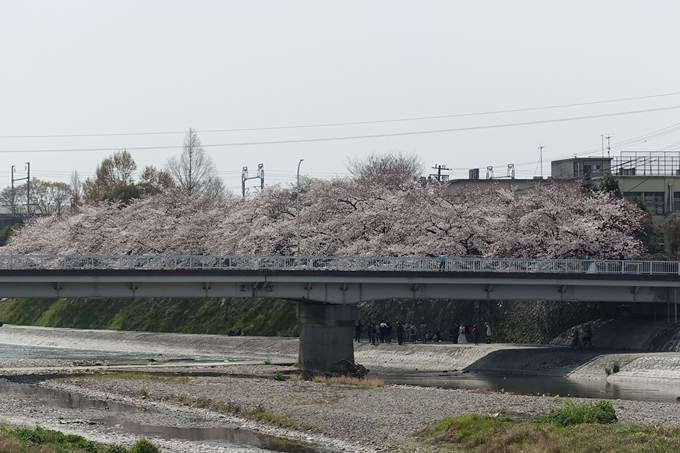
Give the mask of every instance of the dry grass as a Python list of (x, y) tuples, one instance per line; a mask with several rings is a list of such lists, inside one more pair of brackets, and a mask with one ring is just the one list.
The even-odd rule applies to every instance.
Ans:
[[(7, 453), (24, 453), (26, 450), (21, 447), (17, 440), (13, 438), (7, 434), (1, 432), (0, 437), (0, 452)], [(44, 453), (47, 453), (46, 449)]]
[(383, 380), (375, 378), (359, 378), (347, 376), (328, 377), (322, 376), (314, 376), (312, 379), (313, 382), (331, 385), (343, 385), (354, 386), (364, 388), (372, 388), (385, 386), (385, 382)]

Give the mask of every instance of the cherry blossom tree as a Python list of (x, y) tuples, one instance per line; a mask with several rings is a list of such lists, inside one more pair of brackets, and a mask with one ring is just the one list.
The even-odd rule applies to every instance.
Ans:
[[(418, 179), (405, 179), (398, 185), (385, 185), (373, 178), (339, 178), (328, 180), (301, 178), (301, 249), (303, 255), (434, 256), (443, 251), (450, 256), (576, 258), (588, 253), (599, 258), (615, 258), (620, 251), (633, 258), (642, 252), (642, 246), (635, 236), (640, 227), (640, 211), (634, 204), (606, 193), (584, 194), (576, 184), (546, 184), (522, 196), (511, 190), (494, 188), (484, 191), (468, 191), (457, 197), (449, 196), (445, 183)], [(253, 197), (230, 199), (192, 196), (183, 190), (171, 189), (121, 205), (110, 202), (82, 208), (68, 215), (32, 219), (6, 246), (5, 253), (80, 254), (111, 254), (294, 255), (296, 250), (296, 192), (293, 186), (277, 185), (268, 187)]]

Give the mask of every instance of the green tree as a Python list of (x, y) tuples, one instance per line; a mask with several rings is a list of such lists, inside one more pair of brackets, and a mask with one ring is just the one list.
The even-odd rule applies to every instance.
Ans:
[(610, 193), (618, 198), (624, 198), (620, 189), (618, 179), (610, 173), (606, 173), (602, 179), (593, 184), (593, 190), (597, 191)]
[(134, 182), (132, 176), (137, 167), (131, 155), (126, 150), (114, 152), (114, 155), (106, 158), (97, 166), (94, 179), (88, 178), (83, 185), (83, 200), (87, 203), (95, 203), (106, 200), (113, 201), (121, 201), (126, 203), (132, 198), (139, 197), (139, 190), (134, 186)]
[(152, 166), (148, 166), (144, 168), (137, 184), (139, 190), (142, 195), (150, 195), (160, 193), (167, 189), (176, 187), (172, 176), (167, 172), (163, 170), (159, 170)]

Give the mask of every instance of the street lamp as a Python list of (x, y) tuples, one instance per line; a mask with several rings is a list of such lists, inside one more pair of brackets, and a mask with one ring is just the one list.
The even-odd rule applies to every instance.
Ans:
[(298, 164), (297, 171), (297, 207), (296, 212), (297, 234), (297, 255), (300, 256), (300, 187), (299, 180), (300, 166), (304, 159), (300, 159)]

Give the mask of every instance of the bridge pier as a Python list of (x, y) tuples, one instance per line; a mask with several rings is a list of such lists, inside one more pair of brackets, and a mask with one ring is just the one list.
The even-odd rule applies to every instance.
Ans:
[(317, 374), (352, 374), (356, 372), (354, 361), (353, 329), (358, 316), (358, 309), (356, 304), (341, 305), (304, 302), (298, 302), (297, 315), (300, 322), (299, 353), (299, 365), (304, 374), (308, 375)]

